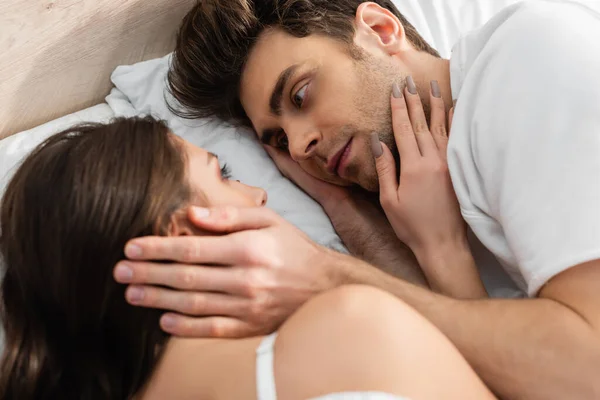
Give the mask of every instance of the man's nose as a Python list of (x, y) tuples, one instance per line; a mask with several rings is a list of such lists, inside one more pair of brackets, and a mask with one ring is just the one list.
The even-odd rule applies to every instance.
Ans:
[(288, 136), (288, 145), (291, 158), (297, 162), (303, 161), (312, 157), (319, 143), (322, 139), (321, 133), (316, 129), (310, 129), (310, 130), (299, 132), (289, 131)]

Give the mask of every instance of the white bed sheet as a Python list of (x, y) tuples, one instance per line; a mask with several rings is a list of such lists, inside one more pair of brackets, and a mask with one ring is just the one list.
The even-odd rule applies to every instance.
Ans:
[[(304, 230), (315, 241), (341, 251), (346, 251), (320, 206), (283, 177), (277, 170), (262, 148), (253, 138), (251, 132), (237, 130), (222, 122), (214, 120), (196, 121), (182, 120), (172, 115), (165, 106), (163, 95), (167, 58), (117, 68), (112, 77), (116, 87), (106, 99), (106, 104), (101, 104), (58, 119), (0, 141), (0, 195), (4, 190), (5, 186), (20, 160), (39, 143), (52, 134), (82, 121), (97, 122), (106, 121), (115, 116), (130, 116), (142, 114), (150, 114), (167, 121), (175, 133), (194, 143), (217, 153), (231, 166), (235, 177), (247, 183), (265, 188), (269, 194), (269, 205), (292, 223)], [(521, 0), (392, 0), (430, 44), (434, 46), (444, 58), (450, 57), (452, 47), (458, 38), (467, 32), (482, 25), (499, 10)], [(482, 270), (486, 284), (494, 296), (511, 293), (514, 287), (503, 274), (489, 269), (484, 262)], [(581, 3), (595, 4), (600, 0), (575, 0)], [(2, 334), (0, 330), (0, 350), (2, 347)]]
[(427, 42), (437, 49), (442, 57), (449, 58), (454, 44), (462, 35), (484, 24), (495, 14), (502, 9), (521, 0), (392, 0), (398, 9), (415, 27), (421, 34)]

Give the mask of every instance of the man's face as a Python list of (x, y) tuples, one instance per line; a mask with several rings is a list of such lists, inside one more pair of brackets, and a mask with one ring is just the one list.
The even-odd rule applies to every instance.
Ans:
[(263, 33), (252, 51), (242, 76), (240, 96), (241, 102), (259, 137), (265, 143), (289, 151), (291, 156), (305, 171), (322, 180), (344, 186), (356, 184), (370, 191), (378, 190), (378, 181), (370, 143), (370, 136), (374, 131), (391, 149), (395, 149), (391, 122), (390, 95), (393, 82), (402, 82), (400, 70), (390, 58), (371, 54), (356, 47), (353, 56), (347, 45), (328, 37), (314, 35), (304, 38), (296, 38), (279, 30), (271, 30)]

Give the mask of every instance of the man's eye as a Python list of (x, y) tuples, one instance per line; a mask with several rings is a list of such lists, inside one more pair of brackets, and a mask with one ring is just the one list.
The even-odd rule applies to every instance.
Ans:
[(287, 150), (289, 145), (288, 139), (286, 134), (282, 132), (277, 138), (276, 144), (278, 148), (282, 149), (283, 150)]
[(305, 98), (306, 91), (308, 87), (308, 84), (306, 84), (295, 93), (292, 100), (295, 106), (299, 108), (302, 108)]

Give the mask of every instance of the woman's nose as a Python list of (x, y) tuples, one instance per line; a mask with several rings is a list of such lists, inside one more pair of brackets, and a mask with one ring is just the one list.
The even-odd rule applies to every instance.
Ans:
[(261, 207), (267, 204), (267, 195), (266, 191), (261, 188), (251, 186), (244, 184), (239, 181), (235, 181), (234, 185), (236, 189), (244, 193), (246, 198), (251, 201), (257, 206)]
[(257, 206), (262, 207), (266, 205), (268, 197), (266, 191), (260, 188), (251, 188), (255, 191), (254, 198), (255, 202)]

